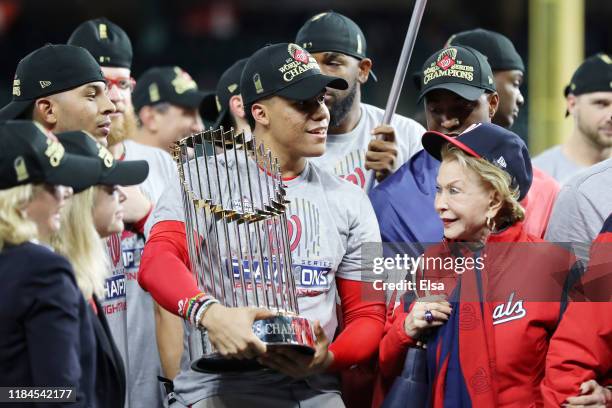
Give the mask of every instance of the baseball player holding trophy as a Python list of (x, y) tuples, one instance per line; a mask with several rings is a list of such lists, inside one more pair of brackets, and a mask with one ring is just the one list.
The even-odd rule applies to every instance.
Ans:
[[(260, 405), (273, 406), (342, 406), (338, 381), (333, 373), (372, 358), (381, 338), (385, 316), (384, 295), (372, 293), (361, 244), (380, 241), (377, 222), (367, 196), (360, 188), (321, 169), (306, 159), (324, 154), (329, 112), (324, 103), (325, 87), (344, 89), (347, 85), (343, 79), (323, 75), (313, 57), (296, 44), (281, 43), (264, 47), (251, 56), (241, 76), (241, 92), (253, 137), (247, 143), (241, 135), (221, 128), (193, 135), (180, 141), (175, 150), (181, 181), (163, 194), (152, 215), (152, 228), (143, 256), (139, 280), (161, 306), (186, 319), (186, 340), (189, 346), (183, 356), (180, 374), (174, 379), (175, 403), (196, 407)], [(207, 142), (222, 146), (222, 153), (207, 158), (187, 159), (187, 147)], [(340, 298), (343, 329), (330, 344), (339, 326), (336, 299)]]

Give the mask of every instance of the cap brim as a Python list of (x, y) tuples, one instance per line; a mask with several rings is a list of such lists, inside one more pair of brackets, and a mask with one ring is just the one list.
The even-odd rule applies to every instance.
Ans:
[(75, 193), (85, 190), (87, 188), (97, 184), (101, 174), (101, 163), (99, 159), (69, 153), (65, 153), (60, 165), (54, 168), (49, 174), (45, 182), (54, 185), (62, 185), (72, 187)]
[(34, 101), (13, 101), (3, 107), (0, 111), (0, 120), (9, 120), (16, 119), (26, 111), (26, 109), (34, 103)]
[(130, 160), (128, 161), (120, 161), (116, 162), (116, 166), (107, 173), (102, 176), (98, 184), (128, 186), (140, 184), (147, 178), (149, 171), (149, 164), (144, 160)]
[(474, 101), (478, 99), (486, 90), (484, 89), (469, 85), (457, 83), (441, 83), (436, 85), (422, 89), (418, 99), (419, 103), (424, 96), (428, 93), (433, 90), (439, 89), (443, 89), (448, 90), (458, 95), (467, 100)]
[(342, 90), (348, 89), (348, 83), (342, 78), (319, 74), (315, 74), (306, 77), (276, 92), (275, 95), (281, 96), (293, 100), (299, 100), (301, 101), (310, 99), (316, 96), (327, 87)]
[(441, 154), (442, 148), (445, 144), (450, 143), (466, 153), (477, 158), (481, 158), (481, 156), (471, 148), (460, 141), (457, 138), (449, 136), (439, 132), (433, 131), (427, 131), (422, 137), (422, 143), (423, 147), (427, 152), (429, 154), (441, 162)]

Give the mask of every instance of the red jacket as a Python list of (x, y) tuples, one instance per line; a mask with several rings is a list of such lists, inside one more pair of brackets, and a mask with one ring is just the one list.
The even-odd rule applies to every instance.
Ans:
[(551, 340), (546, 363), (546, 375), (542, 384), (542, 392), (547, 406), (558, 407), (570, 396), (580, 395), (580, 386), (583, 382), (593, 379), (603, 385), (612, 383), (612, 214), (606, 222), (600, 234), (594, 242), (591, 250), (589, 267), (583, 280), (584, 293), (586, 298), (570, 303), (558, 328)]
[[(483, 252), (484, 264), (482, 271), (484, 296), (487, 304), (485, 310), (491, 310), (494, 339), (494, 378), (497, 406), (522, 408), (541, 405), (540, 383), (544, 375), (545, 361), (549, 340), (557, 325), (560, 317), (560, 302), (567, 273), (574, 264), (574, 258), (565, 250), (526, 233), (521, 222), (503, 231), (491, 235)], [(379, 359), (381, 378), (374, 405), (379, 404), (396, 376), (400, 374), (408, 347), (414, 344), (414, 340), (406, 335), (403, 326), (408, 312), (402, 302), (393, 312), (386, 323), (384, 336), (380, 346)], [(445, 283), (444, 293), (450, 295), (458, 279), (455, 272), (440, 274), (437, 270), (432, 273), (426, 269), (425, 278)], [(449, 256), (447, 243), (427, 253), (431, 256)]]

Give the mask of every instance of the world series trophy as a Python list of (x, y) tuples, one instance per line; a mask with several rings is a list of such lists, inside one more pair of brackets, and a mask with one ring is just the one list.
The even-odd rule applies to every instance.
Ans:
[[(253, 331), (269, 350), (277, 348), (292, 348), (309, 355), (314, 354), (315, 335), (312, 322), (300, 316), (292, 267), (289, 230), (287, 224), (287, 208), (286, 191), (282, 181), (279, 162), (254, 139), (246, 141), (244, 135), (219, 128), (188, 136), (175, 144), (173, 155), (178, 167), (185, 217), (186, 236), (191, 270), (202, 292), (215, 297), (222, 304), (228, 307), (250, 306), (267, 308), (277, 313), (274, 317), (253, 322)], [(189, 336), (189, 348), (193, 370), (205, 372), (246, 371), (263, 368), (254, 360), (225, 359), (215, 350), (208, 337), (207, 330), (193, 326)], [(209, 156), (204, 155), (206, 143), (219, 151)], [(190, 158), (191, 147), (196, 151), (195, 159)]]

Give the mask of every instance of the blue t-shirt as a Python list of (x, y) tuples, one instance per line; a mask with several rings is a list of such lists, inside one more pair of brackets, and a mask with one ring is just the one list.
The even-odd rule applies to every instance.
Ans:
[(385, 245), (385, 252), (385, 256), (391, 256), (397, 253), (406, 253), (411, 256), (417, 256), (423, 253), (425, 248), (422, 244), (438, 242), (443, 238), (443, 225), (434, 207), (436, 180), (440, 162), (423, 150), (421, 150), (395, 172), (389, 176), (368, 194), (378, 219), (382, 241), (397, 244)]

